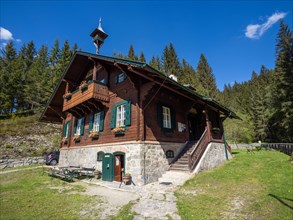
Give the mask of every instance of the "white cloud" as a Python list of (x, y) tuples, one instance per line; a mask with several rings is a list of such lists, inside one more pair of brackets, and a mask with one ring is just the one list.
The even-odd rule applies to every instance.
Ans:
[(0, 39), (3, 40), (13, 40), (13, 38), (12, 33), (8, 30), (2, 27), (0, 27)]
[(288, 14), (283, 12), (282, 12), (279, 12), (275, 13), (267, 19), (265, 23), (261, 24), (251, 24), (247, 25), (245, 35), (247, 38), (254, 39), (258, 39), (270, 28), (277, 22), (281, 19), (285, 17)]

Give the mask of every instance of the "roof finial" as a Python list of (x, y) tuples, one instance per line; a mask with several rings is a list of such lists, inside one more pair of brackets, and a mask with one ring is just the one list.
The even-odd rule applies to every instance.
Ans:
[(102, 28), (102, 18), (100, 16), (99, 22), (98, 29), (102, 31), (103, 33), (104, 31)]

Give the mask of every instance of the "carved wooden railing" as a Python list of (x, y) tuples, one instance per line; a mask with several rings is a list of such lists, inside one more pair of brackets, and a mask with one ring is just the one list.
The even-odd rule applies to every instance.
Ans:
[(206, 128), (201, 137), (190, 154), (188, 154), (189, 168), (190, 172), (191, 171), (195, 168), (203, 154), (208, 145), (209, 141), (209, 137), (208, 135), (207, 128)]

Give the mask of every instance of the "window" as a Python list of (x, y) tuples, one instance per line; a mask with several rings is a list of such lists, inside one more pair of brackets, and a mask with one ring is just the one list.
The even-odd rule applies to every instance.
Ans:
[(104, 152), (103, 151), (99, 151), (97, 154), (97, 161), (102, 161), (103, 160)]
[(123, 72), (115, 76), (115, 80), (116, 84), (123, 82), (126, 78), (126, 74)]
[(68, 138), (69, 136), (70, 122), (71, 121), (67, 121), (64, 125), (63, 130), (63, 137)]
[(94, 119), (93, 124), (93, 131), (99, 131), (100, 119), (100, 114), (101, 116), (100, 112), (95, 114), (94, 113), (94, 117), (93, 121)]
[(173, 132), (176, 128), (176, 120), (175, 116), (176, 116), (174, 109), (170, 106), (168, 106), (164, 104), (159, 103), (157, 106), (157, 117), (158, 123), (160, 126), (163, 132), (170, 133), (168, 132)]
[(111, 122), (110, 126), (111, 128), (112, 129), (118, 127), (126, 127), (131, 125), (131, 102), (129, 101), (121, 101), (123, 102), (116, 103), (112, 109)]
[(74, 127), (74, 135), (83, 135), (84, 131), (84, 117), (80, 118), (75, 118)]
[(103, 111), (90, 115), (89, 124), (89, 132), (98, 132), (103, 130), (104, 122), (104, 111)]
[(124, 127), (125, 125), (125, 105), (121, 105), (117, 107), (116, 114), (116, 127)]
[(162, 105), (163, 111), (163, 128), (171, 129), (171, 115), (170, 108), (163, 106)]
[(174, 151), (170, 150), (166, 151), (166, 158), (174, 158)]

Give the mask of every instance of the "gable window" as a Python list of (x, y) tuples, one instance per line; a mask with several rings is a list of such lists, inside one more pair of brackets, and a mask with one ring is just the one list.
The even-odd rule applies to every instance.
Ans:
[(68, 138), (69, 136), (70, 122), (71, 121), (67, 121), (64, 125), (63, 130), (63, 136), (64, 138)]
[(163, 110), (163, 128), (171, 129), (171, 112), (169, 107), (162, 106)]
[(104, 122), (104, 111), (100, 111), (102, 112), (95, 113), (91, 115), (90, 116), (89, 127), (89, 131), (92, 132), (98, 132), (103, 130)]
[(129, 101), (121, 101), (123, 102), (116, 103), (112, 109), (111, 122), (110, 127), (112, 128), (110, 129), (121, 127), (126, 127), (131, 125), (131, 102)]
[(159, 103), (157, 106), (157, 114), (158, 122), (161, 128), (164, 132), (173, 132), (176, 128), (176, 120), (175, 115), (176, 115), (174, 110), (172, 107), (162, 104)]
[(80, 118), (75, 118), (74, 125), (74, 130), (73, 134), (76, 135), (81, 135), (79, 136), (83, 135), (84, 131), (84, 117)]
[(115, 83), (117, 84), (123, 82), (126, 78), (126, 74), (123, 72), (115, 76)]

